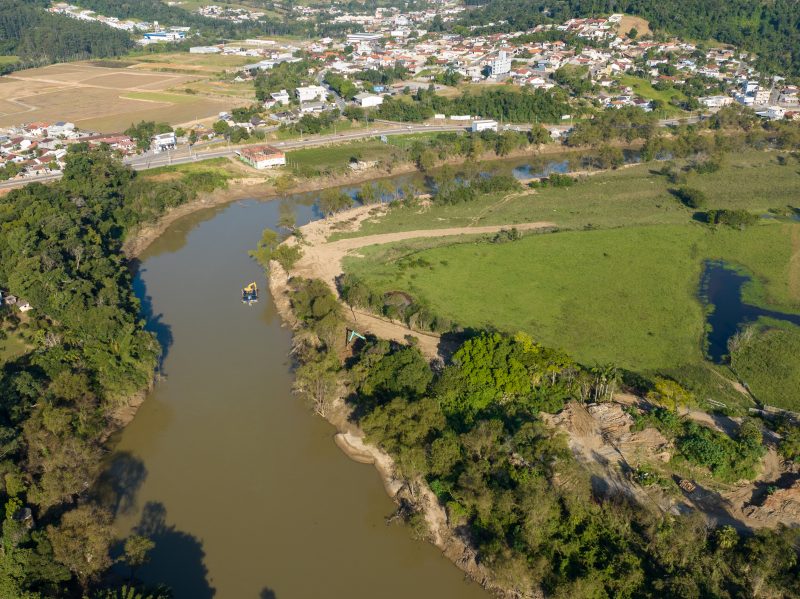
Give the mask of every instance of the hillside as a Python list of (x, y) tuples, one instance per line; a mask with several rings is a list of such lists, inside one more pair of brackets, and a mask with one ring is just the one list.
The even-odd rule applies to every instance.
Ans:
[(573, 17), (588, 17), (623, 12), (642, 17), (648, 21), (655, 34), (666, 33), (697, 40), (712, 40), (735, 45), (758, 54), (760, 67), (767, 71), (800, 77), (800, 9), (797, 2), (790, 0), (777, 0), (768, 3), (763, 0), (686, 0), (597, 0), (589, 2), (582, 0), (491, 0), (484, 2), (477, 0), (467, 0), (467, 4), (480, 5), (479, 9), (469, 12), (464, 21), (467, 26), (503, 22), (502, 28), (523, 29), (552, 20), (560, 22)]
[(79, 21), (64, 16), (46, 13), (47, 2), (8, 0), (0, 4), (0, 55), (19, 56), (19, 62), (15, 64), (10, 62), (0, 67), (0, 73), (24, 66), (35, 66), (70, 60), (115, 56), (128, 52), (134, 45), (132, 38), (127, 33), (107, 27), (101, 24)]

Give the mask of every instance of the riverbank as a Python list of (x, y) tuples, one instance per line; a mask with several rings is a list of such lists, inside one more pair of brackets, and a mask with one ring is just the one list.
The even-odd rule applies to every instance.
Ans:
[[(331, 176), (325, 176), (299, 181), (279, 194), (272, 177), (251, 176), (231, 179), (226, 187), (209, 192), (201, 192), (196, 199), (171, 209), (153, 223), (141, 227), (130, 234), (123, 245), (123, 253), (130, 259), (138, 258), (173, 222), (198, 211), (261, 195), (269, 199), (277, 199), (282, 196), (323, 190), (327, 188), (356, 185), (395, 176), (422, 172), (414, 162), (405, 162), (393, 165), (390, 169), (377, 166)], [(477, 158), (476, 162), (494, 163), (511, 160), (555, 155), (578, 156), (586, 153), (591, 148), (568, 148), (559, 144), (546, 144), (517, 149), (502, 157), (493, 152), (486, 152)], [(434, 168), (461, 165), (468, 161), (463, 157), (458, 156), (437, 161)], [(578, 171), (575, 175), (592, 175), (602, 171)], [(625, 144), (624, 149), (635, 150), (642, 144)]]
[[(393, 458), (378, 447), (367, 442), (364, 433), (351, 419), (351, 409), (344, 400), (345, 394), (342, 389), (333, 400), (323, 416), (337, 431), (334, 437), (335, 444), (353, 461), (374, 466), (378, 472), (387, 493), (401, 509), (405, 506), (419, 512), (424, 518), (427, 539), (472, 580), (501, 597), (505, 596), (522, 598), (519, 594), (510, 595), (489, 569), (478, 562), (476, 553), (465, 539), (449, 525), (446, 513), (433, 492), (424, 480), (411, 480), (399, 474)], [(382, 208), (373, 206), (362, 206), (341, 212), (325, 220), (312, 222), (300, 228), (304, 244), (316, 245), (323, 243), (330, 233), (343, 227), (356, 228), (367, 218), (373, 217)], [(289, 295), (289, 281), (292, 276), (304, 276), (294, 268), (289, 273), (273, 260), (269, 270), (269, 287), (281, 320), (296, 334), (301, 331), (301, 325), (292, 310)], [(392, 330), (378, 330), (378, 337), (404, 342), (405, 335), (419, 335), (400, 323), (380, 321)], [(438, 335), (430, 335), (430, 339), (420, 339), (419, 344), (428, 358), (435, 357), (439, 340)], [(292, 237), (288, 242), (293, 245), (296, 238)], [(359, 314), (359, 320), (367, 315)], [(530, 595), (531, 599), (541, 595)]]

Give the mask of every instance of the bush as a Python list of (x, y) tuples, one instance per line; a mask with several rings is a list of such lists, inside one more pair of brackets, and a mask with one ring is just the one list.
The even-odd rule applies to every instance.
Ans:
[(694, 188), (684, 186), (677, 189), (674, 193), (683, 204), (690, 208), (698, 209), (699, 208), (703, 208), (708, 202), (707, 198), (704, 192), (695, 188)]

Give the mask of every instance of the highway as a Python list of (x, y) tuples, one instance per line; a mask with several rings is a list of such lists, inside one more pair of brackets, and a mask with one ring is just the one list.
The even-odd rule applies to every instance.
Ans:
[[(333, 134), (309, 136), (305, 138), (276, 142), (264, 142), (283, 150), (289, 150), (319, 146), (340, 142), (383, 136), (404, 135), (418, 133), (457, 131), (468, 130), (463, 124), (402, 124), (385, 121), (376, 121), (376, 127)], [(144, 154), (125, 158), (123, 162), (138, 171), (172, 165), (177, 165), (215, 158), (235, 156), (237, 151), (256, 144), (228, 145), (220, 147), (216, 142), (204, 142), (191, 148), (183, 146), (175, 150), (161, 153), (148, 152)], [(58, 180), (61, 176), (60, 172), (32, 177), (0, 182), (0, 190), (22, 186), (35, 182), (43, 183)], [(697, 116), (691, 116), (680, 119), (664, 119), (658, 122), (662, 127), (696, 123), (704, 118)], [(514, 125), (507, 128), (520, 131), (530, 129), (532, 125)], [(558, 128), (568, 129), (570, 126), (565, 125)]]

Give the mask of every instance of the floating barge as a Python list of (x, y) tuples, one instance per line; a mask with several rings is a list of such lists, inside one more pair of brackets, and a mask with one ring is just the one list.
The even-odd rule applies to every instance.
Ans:
[(242, 303), (249, 305), (258, 302), (258, 288), (256, 282), (252, 282), (246, 286), (242, 288)]

